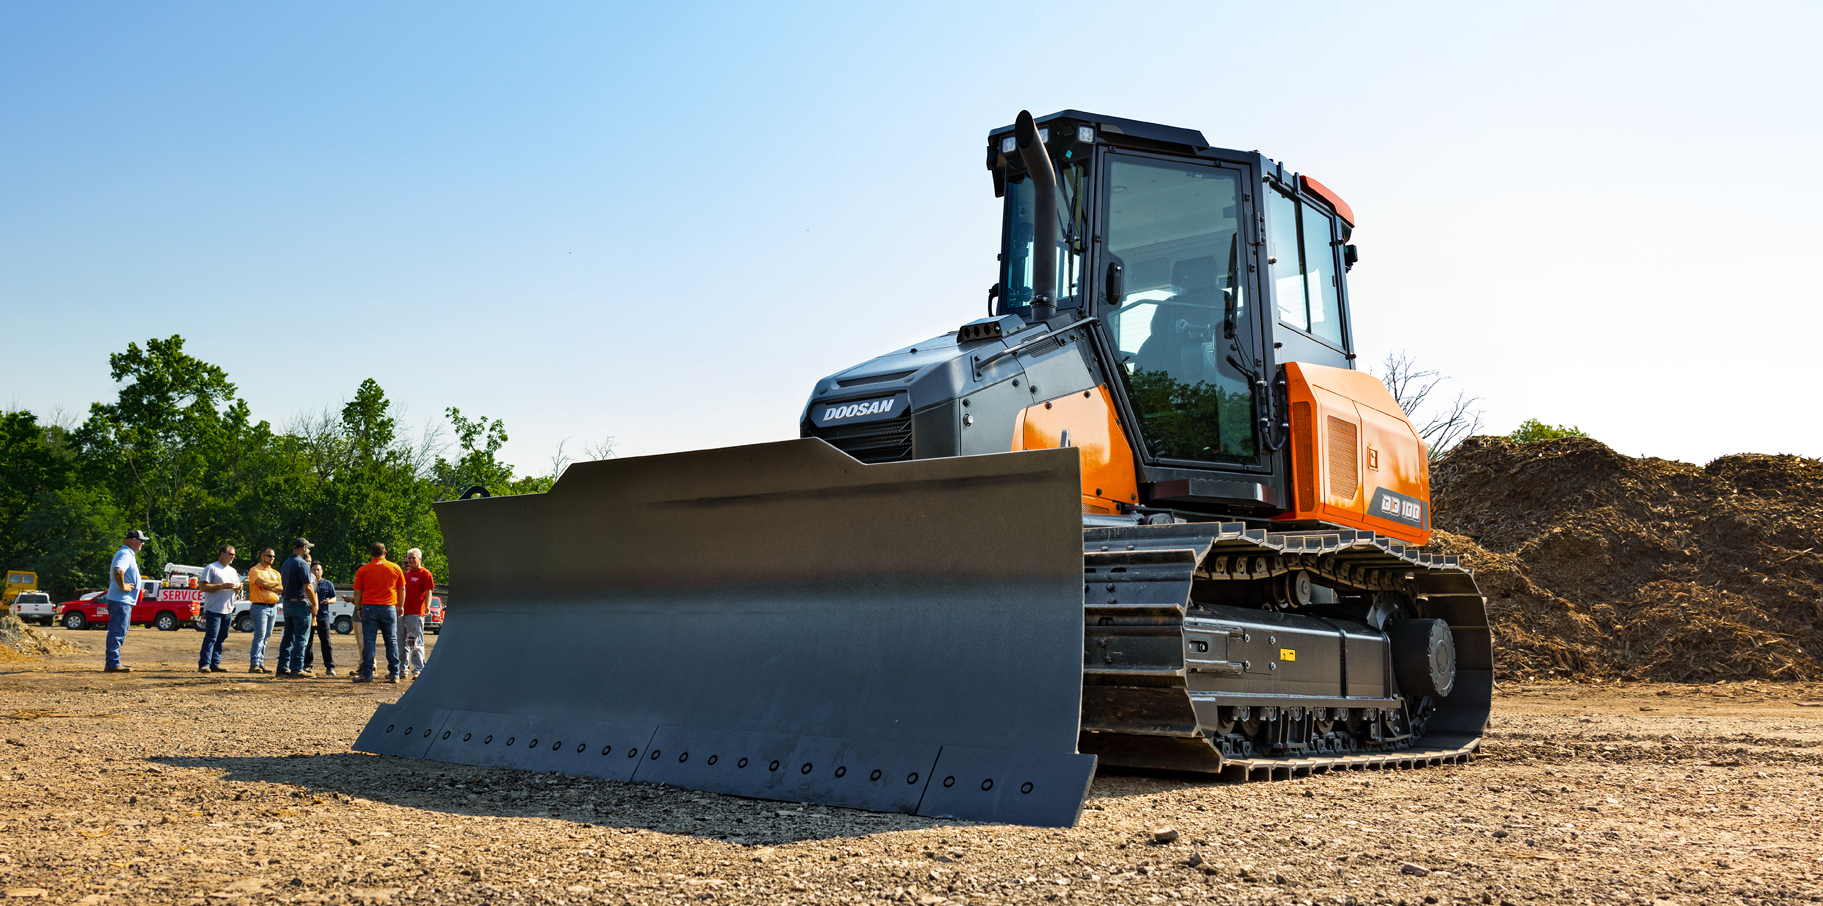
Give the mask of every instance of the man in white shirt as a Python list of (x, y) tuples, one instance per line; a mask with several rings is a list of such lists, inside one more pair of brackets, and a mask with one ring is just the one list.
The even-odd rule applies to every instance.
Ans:
[(231, 566), (236, 552), (232, 545), (224, 544), (219, 548), (217, 561), (208, 565), (203, 571), (199, 587), (203, 593), (203, 614), (205, 622), (205, 634), (199, 658), (199, 673), (226, 672), (219, 662), (235, 609), (234, 595), (241, 583), (240, 574)]

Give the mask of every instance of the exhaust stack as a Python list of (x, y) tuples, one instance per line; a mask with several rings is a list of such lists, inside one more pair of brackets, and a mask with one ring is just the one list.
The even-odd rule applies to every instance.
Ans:
[(1056, 175), (1032, 115), (1023, 109), (1015, 120), (1015, 135), (1017, 146), (1034, 188), (1033, 221), (1032, 292), (1032, 312), (1034, 319), (1042, 321), (1055, 317), (1057, 250)]

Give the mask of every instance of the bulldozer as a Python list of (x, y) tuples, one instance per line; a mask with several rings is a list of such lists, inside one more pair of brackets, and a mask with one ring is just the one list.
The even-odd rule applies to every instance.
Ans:
[(1357, 369), (1346, 275), (1357, 261), (1354, 211), (1327, 186), (1259, 153), (1218, 149), (1193, 130), (1068, 110), (991, 131), (985, 158), (1004, 211), (998, 273), (982, 317), (817, 381), (803, 411), (796, 440), (572, 464), (546, 493), (491, 497), (480, 487), (436, 505), (459, 602), (421, 679), (374, 715), (353, 747), (366, 752), (650, 783), (758, 798), (1036, 826), (1073, 826), (1099, 766), (1246, 781), (1469, 761), (1481, 745), (1494, 676), (1484, 597), (1457, 558), (1423, 551), (1430, 534), (1428, 455), (1421, 437), (1384, 384)]

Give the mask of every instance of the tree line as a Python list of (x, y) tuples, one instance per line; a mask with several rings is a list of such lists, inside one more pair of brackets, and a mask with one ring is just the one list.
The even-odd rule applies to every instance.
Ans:
[[(348, 582), (374, 540), (394, 551), (421, 547), (426, 565), (440, 577), (447, 575), (441, 532), (430, 505), (478, 484), (498, 495), (547, 491), (566, 462), (560, 447), (548, 475), (518, 477), (496, 454), (508, 437), (500, 419), (468, 418), (454, 407), (445, 411), (454, 444), (435, 423), (414, 436), (376, 380), (364, 379), (341, 409), (296, 417), (281, 430), (254, 418), (224, 369), (185, 353), (183, 337), (175, 335), (109, 354), (110, 377), (120, 386), (114, 401), (92, 403), (86, 418), (42, 421), (30, 410), (0, 412), (0, 568), (33, 570), (58, 601), (106, 583), (106, 565), (127, 529), (143, 528), (153, 536), (139, 557), (143, 574), (156, 576), (166, 562), (201, 565), (213, 560), (220, 544), (235, 544), (243, 567), (262, 548), (284, 549), (294, 535), (308, 537), (329, 578)], [(611, 440), (588, 452), (598, 457), (611, 455)]]

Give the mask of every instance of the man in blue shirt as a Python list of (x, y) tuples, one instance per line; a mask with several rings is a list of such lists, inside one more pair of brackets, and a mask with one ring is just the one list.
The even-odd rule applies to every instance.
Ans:
[(105, 671), (110, 672), (130, 672), (130, 667), (121, 663), (121, 651), (127, 632), (133, 606), (138, 600), (140, 576), (135, 555), (149, 539), (149, 534), (137, 529), (127, 533), (122, 546), (112, 558), (109, 571), (109, 587), (104, 596), (109, 616), (105, 647)]
[(292, 541), (292, 554), (280, 568), (282, 587), (281, 598), (284, 610), (284, 629), (281, 639), (276, 676), (280, 678), (305, 676), (304, 667), (305, 655), (310, 643), (313, 613), (317, 596), (309, 558), (311, 543), (299, 536)]
[[(331, 634), (333, 619), (331, 607), (338, 598), (334, 584), (324, 577), (322, 563), (314, 563), (312, 567), (317, 596), (316, 630), (320, 637), (326, 676), (336, 676)], [(313, 673), (314, 649), (308, 641), (305, 646), (304, 673), (309, 676)]]

